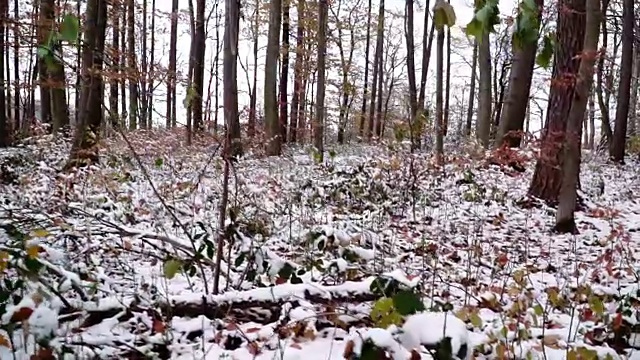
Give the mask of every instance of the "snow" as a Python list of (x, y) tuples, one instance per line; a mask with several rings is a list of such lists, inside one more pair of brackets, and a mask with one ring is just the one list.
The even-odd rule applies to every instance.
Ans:
[[(417, 176), (410, 176), (410, 155), (402, 149), (391, 150), (374, 146), (337, 147), (329, 165), (317, 165), (304, 150), (290, 148), (282, 158), (263, 158), (253, 153), (234, 164), (228, 204), (237, 218), (227, 217), (219, 295), (212, 292), (216, 249), (219, 236), (218, 211), (222, 194), (221, 161), (210, 161), (210, 145), (179, 146), (176, 134), (151, 132), (131, 140), (143, 150), (142, 161), (164, 205), (136, 164), (126, 147), (116, 140), (106, 143), (103, 164), (65, 174), (56, 171), (67, 155), (69, 143), (44, 139), (20, 151), (34, 159), (14, 168), (21, 180), (16, 184), (0, 184), (0, 220), (3, 251), (28, 244), (40, 246), (35, 261), (41, 266), (36, 276), (17, 276), (27, 262), (9, 253), (7, 266), (0, 271), (8, 279), (25, 279), (17, 295), (0, 308), (2, 325), (18, 326), (13, 335), (0, 331), (0, 340), (12, 338), (13, 349), (0, 345), (0, 358), (30, 359), (44, 337), (53, 350), (68, 348), (83, 358), (127, 358), (133, 349), (167, 359), (342, 359), (350, 345), (356, 355), (368, 340), (385, 349), (391, 359), (411, 359), (414, 351), (429, 360), (428, 348), (450, 336), (454, 356), (466, 346), (465, 358), (493, 359), (500, 350), (517, 359), (565, 360), (569, 351), (594, 351), (602, 358), (637, 358), (638, 276), (640, 265), (640, 180), (637, 162), (617, 167), (592, 156), (584, 161), (581, 180), (584, 208), (577, 213), (579, 235), (561, 235), (550, 232), (556, 210), (544, 204), (527, 205), (526, 197), (535, 159), (528, 160), (522, 173), (487, 163), (484, 159), (461, 155), (442, 169), (434, 169), (427, 153), (412, 155)], [(380, 295), (372, 291), (372, 284), (381, 278), (419, 296), (427, 310), (401, 317), (399, 322), (384, 328), (374, 323), (369, 316)], [(17, 241), (5, 225), (14, 223), (27, 234), (43, 227), (49, 235)], [(611, 339), (619, 320), (633, 331), (621, 346)], [(168, 279), (165, 266), (169, 259), (178, 259), (183, 267)], [(34, 310), (26, 319), (13, 322), (23, 308)], [(604, 181), (604, 194), (591, 190)]]

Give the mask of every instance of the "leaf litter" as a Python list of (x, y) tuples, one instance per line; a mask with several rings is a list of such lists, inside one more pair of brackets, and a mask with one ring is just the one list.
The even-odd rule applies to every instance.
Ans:
[[(314, 164), (312, 155), (298, 148), (279, 158), (264, 158), (255, 153), (233, 164), (227, 218), (221, 229), (217, 221), (222, 189), (222, 164), (216, 144), (203, 142), (189, 148), (180, 146), (174, 133), (150, 132), (131, 137), (146, 170), (140, 170), (135, 157), (117, 140), (105, 145), (101, 165), (65, 173), (58, 172), (66, 157), (69, 143), (47, 137), (35, 138), (19, 148), (0, 154), (3, 170), (0, 200), (0, 268), (4, 280), (21, 274), (20, 266), (36, 268), (22, 283), (3, 284), (1, 304), (0, 358), (24, 359), (53, 352), (72, 358), (248, 359), (253, 358), (306, 358), (417, 359), (421, 358), (536, 359), (613, 359), (634, 358), (639, 323), (638, 252), (640, 216), (638, 163), (615, 167), (596, 158), (585, 159), (581, 177), (580, 210), (577, 214), (578, 235), (552, 234), (554, 208), (526, 196), (535, 161), (532, 150), (498, 154), (453, 156), (443, 170), (434, 167), (428, 156), (380, 146), (336, 147), (323, 165)], [(211, 294), (217, 237), (225, 236), (220, 295)], [(16, 238), (25, 244), (22, 259), (11, 247)]]

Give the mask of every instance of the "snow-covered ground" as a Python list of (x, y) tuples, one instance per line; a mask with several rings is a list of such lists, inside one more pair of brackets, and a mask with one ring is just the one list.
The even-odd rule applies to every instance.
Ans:
[[(107, 144), (100, 165), (72, 173), (59, 173), (68, 152), (68, 142), (36, 139), (22, 149), (0, 152), (3, 164), (0, 189), (0, 316), (0, 359), (27, 359), (36, 352), (41, 360), (52, 352), (63, 359), (125, 358), (196, 359), (361, 359), (474, 358), (499, 359), (619, 359), (633, 357), (636, 344), (640, 240), (639, 163), (614, 166), (585, 155), (581, 180), (582, 209), (577, 218), (580, 235), (553, 235), (554, 209), (526, 197), (535, 159), (531, 150), (513, 154), (525, 172), (470, 152), (452, 153), (444, 170), (433, 167), (429, 154), (413, 154), (380, 146), (334, 147), (323, 165), (314, 164), (312, 154), (293, 149), (280, 159), (250, 156), (232, 165), (227, 218), (222, 233), (218, 222), (223, 173), (218, 144), (203, 142), (190, 148), (179, 146), (180, 133), (131, 134), (135, 156), (122, 141)], [(216, 246), (219, 236), (225, 237), (219, 295), (213, 295)]]

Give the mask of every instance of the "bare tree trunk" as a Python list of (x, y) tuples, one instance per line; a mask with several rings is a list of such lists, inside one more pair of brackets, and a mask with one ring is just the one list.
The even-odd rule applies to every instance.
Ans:
[(371, 19), (372, 1), (370, 0), (368, 2), (367, 15), (367, 30), (366, 34), (365, 57), (365, 63), (364, 84), (363, 99), (360, 116), (359, 127), (359, 134), (361, 138), (365, 135), (364, 131), (366, 114), (367, 108), (368, 88), (369, 66), (370, 45), (371, 33)]
[(304, 46), (304, 14), (305, 0), (298, 0), (297, 5), (298, 20), (296, 38), (296, 58), (294, 66), (294, 86), (291, 104), (291, 111), (290, 128), (289, 133), (291, 142), (295, 143), (297, 139), (298, 118), (300, 115), (300, 109), (299, 111), (301, 101), (300, 98), (304, 96), (303, 78)]
[[(530, 91), (537, 49), (537, 41), (532, 41), (519, 47), (514, 46), (513, 61), (506, 98), (501, 116), (500, 124), (496, 138), (496, 146), (499, 147), (505, 144), (510, 147), (520, 147), (522, 136), (519, 132), (523, 130), (523, 125), (529, 101)], [(535, 0), (539, 11), (538, 18), (540, 22), (543, 8), (543, 0)]]
[[(593, 80), (593, 70), (597, 53), (599, 34), (600, 0), (586, 0), (586, 31), (584, 39), (583, 54), (579, 70), (572, 103), (567, 122), (567, 133), (565, 137), (562, 156), (562, 184), (559, 195), (559, 201), (555, 229), (560, 232), (577, 232), (574, 216), (577, 197), (577, 189), (580, 167), (580, 145), (582, 124)], [(633, 11), (633, 0), (631, 1), (631, 11)]]
[(279, 118), (281, 137), (283, 143), (287, 143), (287, 133), (288, 127), (287, 120), (288, 116), (287, 109), (288, 103), (287, 99), (288, 93), (288, 82), (289, 60), (289, 23), (290, 5), (289, 0), (284, 0), (283, 7), (282, 36), (282, 49), (281, 53), (282, 57), (281, 62), (281, 73), (279, 87), (280, 97), (279, 106), (280, 110), (279, 114)]
[(314, 129), (313, 133), (314, 139), (314, 146), (318, 155), (316, 160), (323, 163), (324, 157), (324, 127), (325, 105), (325, 85), (326, 65), (325, 61), (326, 57), (327, 29), (328, 15), (328, 0), (319, 0), (319, 25), (317, 37), (318, 52), (317, 57), (317, 65), (318, 77), (317, 86), (316, 115), (314, 123)]
[(491, 123), (492, 91), (490, 41), (489, 33), (485, 32), (482, 36), (482, 40), (478, 43), (479, 79), (479, 99), (477, 121), (476, 127), (477, 137), (480, 142), (485, 148), (489, 146)]
[(472, 125), (475, 95), (476, 75), (478, 55), (478, 48), (477, 41), (474, 40), (472, 60), (471, 78), (469, 88), (469, 97), (466, 118), (465, 130), (465, 134), (467, 137), (471, 135), (471, 129)]
[(82, 165), (85, 160), (90, 163), (98, 161), (98, 152), (93, 148), (96, 144), (103, 116), (102, 104), (103, 100), (103, 81), (100, 73), (103, 65), (103, 56), (105, 44), (107, 17), (107, 0), (88, 0), (86, 12), (86, 23), (84, 30), (82, 65), (82, 85), (80, 102), (82, 106), (78, 109), (80, 122), (77, 124), (69, 161), (67, 167)]
[(147, 48), (147, 0), (142, 0), (142, 17), (141, 62), (141, 75), (138, 80), (140, 84), (140, 102), (141, 106), (140, 113), (140, 123), (139, 125), (141, 129), (147, 129), (147, 111), (148, 113), (147, 104), (147, 91), (148, 93), (147, 84), (148, 73)]
[[(121, 56), (123, 55), (120, 51), (120, 19), (119, 15), (122, 10), (121, 2), (114, 2), (112, 8), (115, 14), (112, 20), (112, 42), (111, 46), (112, 52), (112, 60), (111, 67), (112, 77), (109, 82), (110, 96), (109, 94), (110, 117), (111, 127), (117, 130), (120, 126), (118, 103), (119, 97), (119, 83), (118, 79), (121, 75), (122, 69), (120, 69)], [(124, 107), (124, 103), (121, 105)]]
[(237, 66), (240, 13), (240, 0), (226, 0), (225, 13), (225, 28), (223, 50), (224, 55), (223, 64), (224, 108), (226, 131), (229, 146), (228, 149), (228, 154), (234, 158), (242, 155), (243, 151), (242, 147), (238, 108)]
[(193, 55), (194, 56), (192, 104), (193, 120), (193, 130), (198, 133), (204, 131), (203, 110), (204, 73), (205, 60), (206, 40), (205, 17), (205, 0), (196, 0), (196, 6), (195, 36), (194, 43), (195, 47)]
[[(46, 73), (45, 78), (48, 82), (47, 88), (49, 92), (46, 98), (42, 98), (41, 102), (48, 100), (47, 108), (49, 108), (51, 120), (51, 129), (54, 134), (69, 124), (69, 118), (66, 100), (66, 81), (63, 63), (58, 59), (62, 57), (62, 46), (57, 40), (50, 44), (52, 53), (51, 59), (49, 63), (43, 62), (39, 62)], [(41, 15), (44, 20), (45, 29), (43, 29), (45, 38), (49, 38), (49, 32), (55, 20), (54, 10), (55, 2), (52, 0), (41, 0)]]
[[(602, 127), (602, 136), (601, 143), (608, 149), (610, 145), (613, 134), (610, 123), (610, 119), (608, 102), (605, 98), (603, 93), (604, 89), (603, 90), (605, 60), (606, 56), (601, 56), (598, 62), (597, 69), (597, 74), (596, 93), (600, 112)], [(602, 46), (605, 54), (606, 54), (608, 42), (608, 34), (606, 22), (608, 6), (609, 6), (609, 0), (603, 0), (602, 10), (603, 14), (601, 20), (601, 32), (603, 41)]]
[(444, 64), (444, 53), (445, 33), (444, 28), (439, 28), (437, 32), (436, 59), (437, 63), (436, 76), (436, 164), (441, 165), (444, 163), (443, 143), (444, 131), (444, 121), (443, 86), (444, 78), (443, 80)]
[[(633, 72), (634, 72), (631, 89), (631, 93), (628, 128), (628, 135), (632, 137), (636, 136), (637, 128), (637, 123), (638, 115), (637, 117), (638, 103), (638, 89), (640, 86), (640, 49), (637, 42), (634, 43), (633, 60), (634, 63), (633, 68)], [(636, 35), (640, 34), (640, 26), (636, 25), (635, 29)]]
[(634, 36), (634, 0), (623, 0), (622, 13), (623, 22), (622, 41), (622, 52), (620, 68), (620, 77), (618, 89), (615, 126), (613, 137), (610, 150), (610, 157), (615, 162), (624, 162), (627, 131), (627, 125), (629, 114), (630, 95), (633, 70), (633, 58)]
[(384, 0), (381, 0), (379, 7), (376, 48), (375, 51), (373, 69), (372, 95), (371, 102), (372, 102), (369, 113), (369, 122), (366, 134), (368, 139), (371, 138), (374, 131), (375, 119), (375, 107), (378, 83), (378, 76), (381, 76), (380, 71), (380, 64), (382, 61), (383, 41), (384, 27)]
[[(260, 6), (256, 5), (255, 12), (252, 22), (253, 30), (253, 62), (254, 66), (253, 73), (253, 83), (252, 88), (253, 90), (251, 95), (250, 102), (248, 125), (248, 135), (251, 139), (255, 134), (256, 123), (257, 89), (258, 59), (259, 19), (259, 7)], [(299, 0), (300, 3), (304, 0)]]
[(279, 124), (276, 83), (277, 81), (277, 67), (278, 57), (280, 50), (279, 44), (282, 8), (281, 0), (272, 0), (270, 4), (269, 13), (269, 22), (268, 39), (265, 64), (264, 97), (264, 111), (266, 126), (266, 154), (270, 156), (280, 155), (282, 146), (281, 131)]
[[(153, 126), (153, 118), (154, 108), (153, 103), (155, 72), (155, 29), (156, 7), (156, 0), (152, 0), (151, 23), (151, 37), (150, 56), (148, 76), (149, 78), (148, 89), (146, 97), (147, 101), (146, 109), (147, 113), (147, 125), (150, 130)], [(167, 103), (167, 107), (169, 107), (169, 103)]]
[[(40, 111), (41, 109), (40, 122), (52, 125), (50, 87), (50, 80), (48, 75), (47, 66), (43, 59), (38, 55), (36, 63), (38, 79), (38, 83), (40, 92)], [(50, 24), (51, 20), (46, 18), (49, 11), (49, 1), (41, 0), (40, 3), (40, 7), (38, 10), (38, 43), (42, 46), (47, 46), (48, 33), (51, 28)]]
[(596, 113), (595, 106), (595, 93), (592, 89), (589, 99), (588, 108), (589, 106), (589, 126), (590, 130), (589, 131), (588, 148), (592, 150), (595, 148), (595, 111)]
[(138, 108), (139, 98), (138, 87), (139, 73), (136, 62), (135, 43), (135, 0), (129, 0), (127, 8), (127, 40), (129, 49), (128, 50), (128, 63), (129, 87), (129, 115), (130, 121), (129, 126), (130, 130), (136, 130), (138, 127)]
[(175, 101), (176, 91), (176, 76), (177, 48), (177, 21), (179, 13), (178, 0), (172, 0), (172, 11), (171, 18), (170, 39), (169, 62), (169, 71), (167, 79), (167, 93), (166, 100), (167, 104), (166, 115), (166, 127), (168, 128), (175, 127), (176, 117), (175, 109), (173, 105)]
[(412, 150), (417, 149), (417, 144), (414, 138), (414, 124), (418, 115), (418, 106), (417, 91), (415, 62), (414, 47), (414, 15), (413, 0), (406, 0), (405, 9), (405, 36), (407, 47), (407, 68), (409, 87), (409, 102), (411, 110), (411, 113), (409, 117), (409, 132)]
[(7, 100), (5, 97), (5, 58), (8, 53), (5, 35), (7, 21), (9, 17), (8, 14), (8, 1), (4, 0), (0, 2), (0, 147), (7, 147), (10, 142), (10, 130), (7, 118)]
[[(451, 63), (451, 30), (447, 26), (446, 39), (446, 49), (447, 53), (446, 60), (447, 58), (446, 69), (445, 91), (444, 100), (444, 110), (442, 126), (442, 136), (445, 137), (447, 136), (449, 126), (450, 108), (450, 95)], [(447, 1), (450, 3), (450, 0)]]

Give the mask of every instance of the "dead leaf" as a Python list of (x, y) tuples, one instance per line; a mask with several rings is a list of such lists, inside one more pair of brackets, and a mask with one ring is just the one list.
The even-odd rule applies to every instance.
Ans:
[(21, 322), (26, 320), (30, 317), (34, 310), (28, 307), (23, 307), (19, 309), (20, 310), (14, 312), (10, 320), (10, 322), (16, 323)]
[(5, 337), (1, 335), (0, 336), (0, 347), (6, 347), (4, 348), (12, 349), (11, 345), (8, 339)]
[(346, 359), (351, 359), (354, 354), (354, 352), (355, 344), (353, 340), (349, 340), (346, 344), (343, 353), (343, 357)]
[(42, 348), (38, 350), (36, 354), (32, 355), (29, 360), (54, 360), (56, 359), (51, 348)]
[(247, 343), (247, 348), (250, 354), (255, 356), (260, 354), (260, 350), (258, 344), (254, 341)]
[(165, 323), (158, 319), (154, 319), (152, 325), (152, 329), (154, 333), (164, 333), (166, 329), (166, 327)]

